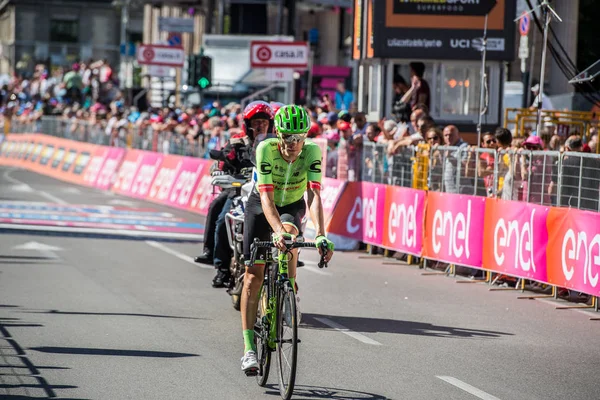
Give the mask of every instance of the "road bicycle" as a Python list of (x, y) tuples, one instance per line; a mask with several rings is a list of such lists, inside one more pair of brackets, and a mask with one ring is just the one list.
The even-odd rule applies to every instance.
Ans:
[[(304, 242), (301, 237), (297, 237), (295, 241), (291, 240), (285, 242), (287, 249), (283, 253), (277, 250), (271, 241), (264, 241), (254, 240), (251, 253), (252, 266), (256, 258), (256, 253), (259, 248), (266, 248), (266, 264), (264, 281), (259, 294), (259, 302), (256, 322), (254, 328), (259, 368), (256, 376), (259, 386), (266, 386), (270, 370), (272, 354), (276, 350), (279, 370), (279, 388), (281, 396), (284, 400), (289, 400), (293, 393), (296, 375), (298, 344), (298, 324), (296, 302), (296, 297), (288, 276), (288, 265), (291, 255), (291, 250), (297, 248), (316, 248), (315, 242)], [(328, 266), (322, 255), (318, 265), (321, 269)], [(327, 253), (327, 243), (323, 243), (321, 247), (323, 256)]]

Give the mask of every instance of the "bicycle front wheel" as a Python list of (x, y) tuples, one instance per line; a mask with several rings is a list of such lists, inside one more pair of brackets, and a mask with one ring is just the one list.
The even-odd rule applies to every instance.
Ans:
[(257, 319), (255, 327), (255, 338), (257, 350), (257, 360), (259, 364), (259, 370), (257, 376), (256, 375), (258, 385), (263, 387), (267, 384), (270, 368), (272, 351), (269, 348), (269, 332), (270, 332), (267, 314), (268, 306), (268, 297), (267, 288), (263, 286), (260, 293), (257, 315)]
[(296, 307), (296, 300), (294, 292), (288, 282), (280, 291), (278, 304), (277, 323), (277, 347), (279, 371), (279, 386), (281, 397), (285, 400), (289, 400), (293, 392), (295, 383), (297, 362), (298, 326)]

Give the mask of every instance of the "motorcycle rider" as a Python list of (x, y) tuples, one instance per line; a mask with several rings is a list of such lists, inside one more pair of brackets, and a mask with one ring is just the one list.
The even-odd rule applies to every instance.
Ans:
[[(226, 146), (217, 152), (210, 156), (221, 161), (219, 166), (224, 172), (236, 175), (246, 168), (252, 168), (254, 163), (254, 154), (255, 142), (263, 139), (273, 132), (273, 125), (274, 113), (270, 104), (263, 101), (254, 101), (247, 105), (243, 112), (243, 132), (232, 136)], [(240, 193), (238, 188), (223, 190), (212, 202), (209, 208), (206, 223), (206, 229), (204, 237), (204, 251), (202, 255), (195, 258), (196, 263), (213, 264), (218, 271), (212, 282), (212, 286), (216, 288), (226, 287), (230, 278), (229, 261), (232, 255), (228, 241), (225, 223), (225, 215), (230, 211), (234, 197)]]

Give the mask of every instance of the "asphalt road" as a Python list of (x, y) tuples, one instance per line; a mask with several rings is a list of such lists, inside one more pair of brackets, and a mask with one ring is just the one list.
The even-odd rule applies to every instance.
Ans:
[[(0, 234), (0, 399), (58, 398), (77, 399), (278, 399), (275, 373), (268, 389), (261, 388), (239, 370), (243, 346), (240, 318), (224, 291), (209, 287), (214, 271), (195, 264), (190, 260), (200, 249), (194, 244), (12, 234)], [(358, 253), (337, 253), (328, 270), (318, 270), (316, 252), (303, 251), (308, 266), (299, 270), (300, 306), (303, 315), (296, 399), (471, 399), (500, 400), (598, 399), (600, 358), (598, 325), (582, 310), (555, 310), (553, 301), (518, 300), (516, 292), (490, 292), (485, 284), (456, 284), (454, 279), (443, 276), (422, 276), (419, 268), (402, 265), (384, 265), (381, 259), (360, 258)], [(57, 201), (72, 204), (106, 204), (108, 199), (122, 198), (64, 183), (26, 171), (0, 168), (0, 200)], [(56, 248), (50, 251), (22, 250), (14, 248), (33, 241)], [(199, 216), (177, 210), (176, 214), (201, 223)], [(135, 200), (135, 205), (165, 208)], [(23, 184), (35, 190), (22, 191)]]

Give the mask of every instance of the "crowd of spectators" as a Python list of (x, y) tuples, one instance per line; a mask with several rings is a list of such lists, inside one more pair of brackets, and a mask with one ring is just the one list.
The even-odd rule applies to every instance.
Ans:
[[(428, 189), (456, 193), (496, 196), (505, 199), (533, 201), (542, 204), (562, 204), (597, 210), (596, 173), (600, 173), (596, 160), (584, 158), (576, 170), (574, 163), (581, 158), (568, 157), (562, 172), (557, 170), (557, 161), (533, 157), (526, 150), (553, 150), (563, 152), (589, 152), (597, 146), (598, 135), (594, 127), (588, 132), (586, 144), (580, 136), (562, 137), (546, 127), (540, 136), (516, 137), (507, 129), (499, 128), (494, 132), (484, 132), (480, 146), (469, 146), (455, 125), (440, 126), (429, 113), (430, 95), (429, 86), (423, 76), (425, 66), (421, 63), (410, 63), (410, 85), (401, 77), (395, 78), (393, 117), (368, 124), (366, 114), (357, 110), (353, 94), (339, 81), (334, 99), (326, 95), (308, 105), (312, 123), (308, 136), (327, 140), (326, 176), (350, 180), (373, 180), (378, 173), (381, 182), (409, 186), (413, 180), (414, 147), (424, 144), (431, 159)], [(224, 145), (229, 136), (241, 131), (242, 105), (234, 103), (223, 105), (217, 101), (203, 106), (185, 108), (167, 107), (140, 110), (126, 105), (115, 74), (107, 61), (90, 61), (73, 64), (69, 70), (58, 68), (50, 74), (44, 64), (37, 65), (29, 77), (14, 77), (4, 83), (0, 92), (0, 103), (5, 131), (10, 127), (9, 118), (15, 123), (28, 124), (35, 123), (40, 131), (42, 116), (53, 116), (61, 122), (59, 134), (75, 139), (122, 147), (132, 147), (191, 156), (208, 157), (209, 151)], [(577, 183), (564, 174), (574, 174), (573, 179), (586, 175), (591, 172), (579, 197), (568, 191), (570, 185), (578, 189)], [(563, 189), (559, 200), (556, 191), (558, 174), (563, 176)], [(453, 146), (452, 150), (436, 151), (437, 146)]]

